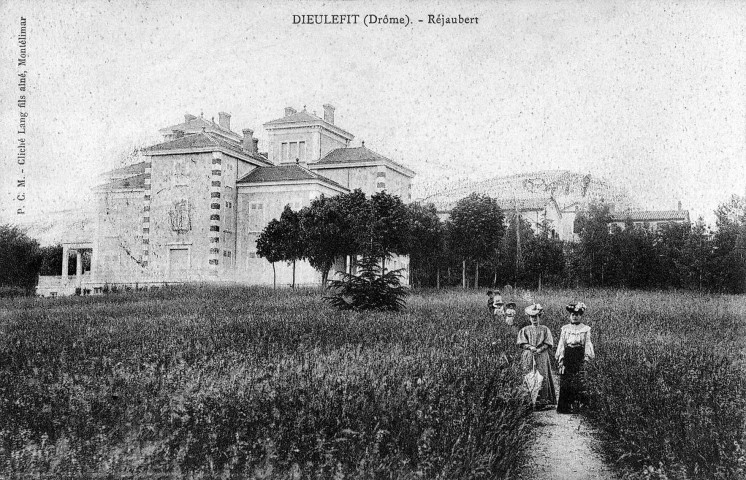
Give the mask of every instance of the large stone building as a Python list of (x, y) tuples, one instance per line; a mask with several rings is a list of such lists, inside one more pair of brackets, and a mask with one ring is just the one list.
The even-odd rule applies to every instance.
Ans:
[[(265, 124), (268, 153), (258, 153), (258, 142), (251, 129), (244, 129), (240, 135), (231, 130), (230, 114), (220, 112), (218, 123), (187, 114), (182, 123), (161, 129), (165, 141), (143, 150), (144, 161), (109, 172), (105, 183), (96, 189), (97, 206), (95, 235), (64, 244), (62, 277), (41, 277), (38, 290), (41, 295), (71, 294), (78, 288), (96, 293), (108, 286), (143, 286), (190, 282), (235, 282), (245, 284), (272, 284), (273, 266), (256, 254), (256, 240), (270, 219), (278, 218), (287, 204), (297, 211), (322, 194), (329, 196), (360, 189), (368, 195), (383, 191), (399, 196), (405, 202), (411, 200), (411, 182), (413, 171), (365, 147), (350, 147), (353, 135), (334, 123), (334, 107), (325, 104), (323, 117), (286, 107), (284, 116)], [(318, 284), (321, 275), (303, 261), (296, 266), (296, 283)], [(278, 284), (290, 283), (291, 268), (283, 263), (275, 265)], [(69, 278), (67, 260), (72, 251), (77, 252), (77, 275)], [(90, 272), (83, 269), (82, 252), (91, 257)], [(398, 258), (390, 268), (406, 267), (407, 258)]]

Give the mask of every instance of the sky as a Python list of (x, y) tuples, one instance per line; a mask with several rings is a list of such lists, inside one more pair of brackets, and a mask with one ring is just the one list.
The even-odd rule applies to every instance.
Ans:
[[(688, 1), (677, 2), (539, 1), (454, 2), (440, 1), (403, 2), (103, 1), (37, 1), (1, 0), (0, 5), (0, 160), (0, 222), (15, 222), (65, 208), (86, 208), (97, 174), (122, 165), (133, 148), (158, 142), (160, 128), (182, 122), (185, 112), (217, 119), (219, 110), (231, 113), (233, 131), (251, 127), (262, 141), (266, 136), (261, 124), (282, 116), (286, 105), (323, 115), (322, 105), (329, 102), (336, 107), (335, 123), (354, 134), (353, 147), (365, 140), (366, 146), (415, 170), (422, 180), (476, 179), (542, 170), (566, 170), (598, 176), (628, 189), (648, 210), (674, 209), (678, 201), (696, 217), (706, 217), (732, 194), (746, 195), (746, 2)], [(358, 25), (295, 25), (293, 14), (359, 14)], [(428, 14), (479, 18), (477, 23), (442, 26), (428, 23)], [(26, 163), (17, 164), (19, 116), (26, 111)], [(367, 14), (409, 18), (410, 25), (360, 23)], [(18, 67), (20, 18), (26, 18), (27, 65)], [(26, 71), (26, 92), (19, 92), (18, 73)], [(16, 103), (20, 94), (27, 96), (25, 109)]]

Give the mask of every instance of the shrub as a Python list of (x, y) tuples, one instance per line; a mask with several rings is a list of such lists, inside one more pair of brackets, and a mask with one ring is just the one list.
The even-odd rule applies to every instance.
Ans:
[(398, 311), (406, 307), (405, 297), (409, 294), (401, 284), (401, 270), (382, 272), (382, 268), (378, 263), (380, 259), (364, 255), (358, 265), (359, 274), (344, 274), (342, 280), (334, 280), (330, 282), (330, 288), (337, 293), (324, 298), (327, 302), (338, 309)]

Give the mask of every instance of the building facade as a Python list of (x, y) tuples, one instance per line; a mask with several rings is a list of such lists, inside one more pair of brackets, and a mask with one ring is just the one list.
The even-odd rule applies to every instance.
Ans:
[[(75, 293), (76, 288), (96, 293), (117, 285), (129, 288), (191, 282), (223, 282), (247, 284), (291, 283), (292, 268), (281, 262), (273, 265), (256, 255), (256, 239), (270, 220), (278, 218), (286, 205), (297, 211), (321, 195), (331, 196), (360, 189), (368, 195), (383, 191), (400, 196), (405, 203), (410, 200), (413, 171), (365, 147), (349, 147), (354, 135), (334, 124), (334, 106), (324, 105), (324, 118), (287, 107), (284, 116), (263, 124), (268, 136), (268, 153), (258, 153), (258, 142), (251, 129), (244, 129), (240, 135), (232, 131), (229, 114), (221, 112), (217, 123), (187, 113), (183, 122), (160, 130), (164, 141), (143, 150), (144, 161), (106, 173), (105, 183), (96, 188), (97, 207), (95, 235), (67, 246), (63, 257), (86, 248), (92, 256), (90, 272), (79, 271), (74, 278), (68, 277), (66, 264), (60, 277), (40, 278), (38, 293), (42, 295), (62, 295)], [(297, 284), (319, 284), (322, 276), (305, 262), (297, 262), (295, 276)], [(407, 268), (407, 258), (396, 258), (393, 265)]]
[(631, 211), (611, 213), (611, 221), (608, 226), (616, 225), (622, 229), (626, 228), (626, 224), (630, 222), (636, 227), (645, 228), (655, 232), (662, 224), (674, 223), (681, 224), (690, 222), (689, 210), (682, 210), (680, 204), (678, 210), (656, 211)]

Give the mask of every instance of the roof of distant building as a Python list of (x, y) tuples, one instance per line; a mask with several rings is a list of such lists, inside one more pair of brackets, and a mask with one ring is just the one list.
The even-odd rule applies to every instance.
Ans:
[(220, 147), (252, 158), (266, 164), (269, 163), (266, 157), (256, 154), (250, 154), (238, 143), (210, 132), (203, 131), (199, 133), (191, 134), (172, 140), (162, 143), (154, 145), (143, 150), (144, 153), (159, 151), (190, 149)]
[(148, 162), (143, 161), (137, 163), (118, 168), (108, 171), (103, 174), (108, 177), (113, 179), (116, 178), (125, 178), (144, 173), (145, 167)]
[(689, 221), (689, 214), (688, 210), (669, 210), (667, 211), (636, 211), (618, 212), (610, 214), (613, 222), (625, 222), (628, 218), (634, 221)]
[(113, 190), (132, 189), (145, 189), (145, 179), (150, 177), (143, 173), (125, 178), (117, 179), (113, 181), (96, 187), (96, 190), (105, 190), (109, 191)]
[(275, 182), (290, 182), (308, 180), (317, 180), (343, 189), (347, 192), (347, 188), (332, 180), (322, 175), (316, 173), (300, 165), (294, 165), (282, 165), (263, 167), (258, 167), (237, 181), (237, 184), (249, 184)]
[(358, 147), (339, 148), (331, 151), (317, 162), (311, 166), (322, 165), (355, 164), (369, 162), (378, 162), (389, 163), (403, 170), (410, 176), (414, 176), (414, 172), (402, 165), (376, 152), (371, 150), (364, 146)]
[[(505, 212), (509, 213), (517, 209), (521, 212), (534, 211), (542, 211), (551, 203), (555, 204), (559, 210), (559, 207), (554, 199), (550, 197), (543, 196), (541, 197), (513, 198), (495, 198), (499, 207)], [(448, 212), (454, 208), (460, 199), (446, 198), (437, 198), (420, 201), (425, 204), (431, 203), (435, 205), (437, 210), (442, 213)]]
[(517, 209), (520, 211), (544, 210), (548, 204), (555, 201), (550, 197), (537, 197), (535, 198), (502, 199), (497, 199), (498, 204), (502, 210), (513, 210)]

